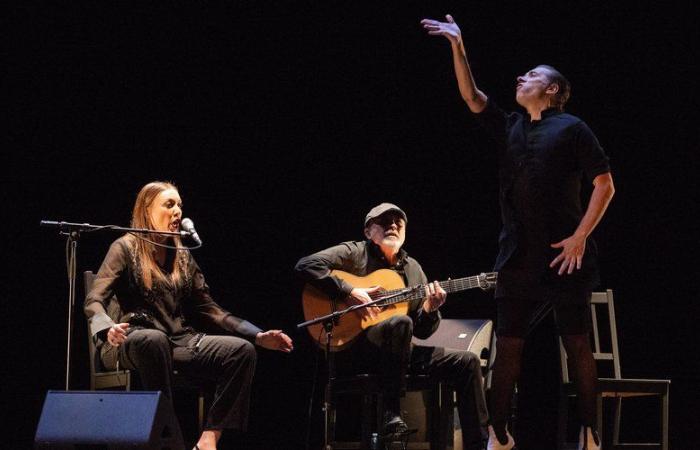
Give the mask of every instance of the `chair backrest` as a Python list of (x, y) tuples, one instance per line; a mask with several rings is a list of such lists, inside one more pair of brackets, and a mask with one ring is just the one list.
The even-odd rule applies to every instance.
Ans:
[[(603, 292), (593, 292), (591, 297), (592, 343), (593, 356), (596, 361), (608, 361), (612, 363), (612, 369), (614, 378), (621, 379), (620, 359), (618, 345), (616, 322), (613, 295), (613, 291), (609, 289)], [(562, 376), (563, 383), (569, 383), (570, 381), (566, 351), (560, 338), (559, 340)], [(601, 334), (601, 323), (604, 327), (607, 317), (607, 333)], [(608, 345), (601, 345), (602, 339), (606, 339)]]
[[(93, 338), (90, 328), (90, 320), (87, 321), (88, 333), (88, 345), (90, 358), (91, 376), (91, 380), (94, 379), (94, 375), (97, 373), (103, 373), (105, 371), (101, 363), (100, 357), (97, 353), (96, 342)], [(121, 317), (121, 310), (117, 299), (113, 296), (107, 307), (107, 313), (112, 319), (116, 321), (116, 318)], [(92, 289), (96, 275), (91, 271), (84, 271), (84, 277), (85, 295), (87, 295)]]
[[(91, 383), (92, 385), (95, 376), (96, 370), (96, 347), (92, 335), (90, 328), (90, 320), (86, 321), (87, 327), (87, 333), (89, 354)], [(92, 288), (93, 282), (94, 284), (95, 274), (91, 271), (85, 271), (83, 275), (84, 275), (84, 280), (85, 296), (89, 293)]]

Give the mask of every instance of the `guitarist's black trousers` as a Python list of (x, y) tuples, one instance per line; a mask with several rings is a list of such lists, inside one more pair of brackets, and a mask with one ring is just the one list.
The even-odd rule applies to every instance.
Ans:
[(413, 323), (410, 317), (403, 315), (397, 315), (364, 330), (348, 350), (336, 354), (337, 369), (339, 374), (360, 373), (376, 373), (380, 376), (384, 404), (388, 412), (399, 414), (399, 398), (405, 390), (406, 374), (423, 374), (454, 385), (457, 393), (457, 406), (463, 435), (464, 449), (478, 448), (485, 436), (488, 419), (479, 357), (470, 352), (438, 347), (415, 346), (411, 342), (413, 331)]

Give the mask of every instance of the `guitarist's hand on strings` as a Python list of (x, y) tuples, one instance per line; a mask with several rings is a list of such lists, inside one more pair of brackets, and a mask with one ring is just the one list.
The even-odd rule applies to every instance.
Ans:
[[(369, 288), (353, 288), (348, 298), (348, 302), (355, 305), (368, 303), (373, 300), (370, 295), (380, 290), (382, 286), (376, 286)], [(369, 318), (373, 320), (378, 317), (378, 307), (368, 307), (355, 310), (362, 318)]]
[(425, 312), (430, 313), (435, 311), (439, 309), (444, 303), (446, 299), (447, 294), (445, 290), (441, 287), (437, 280), (432, 283), (430, 283), (425, 286), (426, 297), (423, 304), (423, 308)]

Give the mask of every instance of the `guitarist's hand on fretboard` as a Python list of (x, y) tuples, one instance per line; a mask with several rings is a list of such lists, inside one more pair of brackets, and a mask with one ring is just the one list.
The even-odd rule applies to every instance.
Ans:
[[(355, 304), (364, 304), (373, 300), (371, 295), (380, 291), (383, 287), (379, 286), (374, 286), (369, 288), (353, 288), (348, 299), (348, 303)], [(368, 307), (364, 308), (361, 308), (355, 311), (361, 318), (369, 318), (373, 320), (377, 318), (377, 307)]]
[(425, 312), (430, 313), (435, 311), (439, 309), (444, 303), (446, 299), (447, 293), (440, 285), (438, 281), (431, 282), (433, 283), (428, 283), (425, 287), (426, 298), (423, 304), (423, 308)]

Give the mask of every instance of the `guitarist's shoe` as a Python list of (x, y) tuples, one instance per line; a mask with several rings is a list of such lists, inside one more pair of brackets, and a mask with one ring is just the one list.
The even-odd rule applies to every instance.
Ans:
[(400, 444), (401, 449), (406, 450), (407, 448), (410, 435), (416, 433), (418, 429), (409, 429), (407, 425), (401, 417), (400, 415), (387, 412), (384, 417), (384, 422), (382, 428), (382, 433), (380, 437), (380, 442), (383, 443), (385, 448), (393, 448), (392, 444)]
[(507, 443), (501, 443), (497, 437), (494, 430), (492, 426), (488, 426), (489, 437), (487, 446), (487, 450), (511, 450), (515, 445), (513, 438), (506, 429)]
[(409, 430), (407, 425), (401, 417), (400, 415), (388, 412), (385, 412), (384, 419), (381, 430), (383, 435), (406, 434)]
[(579, 439), (578, 450), (601, 450), (601, 442), (597, 430), (595, 430), (590, 427), (582, 426), (579, 435)]

